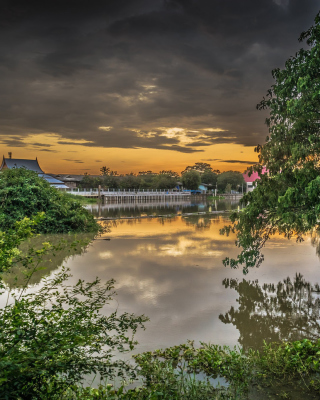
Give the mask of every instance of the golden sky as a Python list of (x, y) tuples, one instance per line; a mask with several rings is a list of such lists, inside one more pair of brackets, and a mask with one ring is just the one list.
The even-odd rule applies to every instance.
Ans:
[[(243, 171), (250, 165), (257, 162), (257, 155), (254, 151), (254, 146), (246, 146), (231, 143), (206, 146), (202, 153), (185, 153), (168, 150), (138, 148), (134, 149), (122, 148), (109, 148), (85, 146), (85, 141), (71, 141), (65, 140), (63, 145), (59, 144), (61, 136), (52, 134), (45, 134), (41, 135), (30, 135), (25, 138), (23, 146), (0, 146), (3, 154), (6, 158), (11, 150), (13, 158), (22, 158), (33, 159), (37, 158), (42, 169), (47, 173), (79, 173), (100, 174), (100, 167), (106, 166), (119, 173), (126, 173), (150, 170), (154, 172), (170, 169), (179, 173), (184, 170), (186, 166), (192, 165), (196, 162), (207, 162), (215, 169), (222, 171), (229, 170)], [(46, 145), (51, 148), (47, 151)]]
[(302, 45), (298, 40), (300, 34), (311, 26), (319, 9), (318, 2), (301, 0), (219, 1), (200, 0), (196, 1), (170, 0), (163, 1), (133, 0), (92, 2), (75, 6), (70, 2), (35, 2), (18, 0), (0, 5), (1, 46), (0, 79), (0, 156), (12, 152), (14, 158), (38, 159), (42, 168), (49, 173), (83, 173), (98, 174), (101, 167), (106, 166), (121, 173), (138, 172), (142, 170), (158, 171), (172, 169), (178, 173), (196, 162), (209, 162), (214, 169), (242, 171), (258, 160), (253, 148), (264, 143), (269, 131), (264, 123), (269, 111), (257, 111), (256, 106), (274, 83), (271, 71), (276, 68), (283, 68), (286, 60), (295, 54)]

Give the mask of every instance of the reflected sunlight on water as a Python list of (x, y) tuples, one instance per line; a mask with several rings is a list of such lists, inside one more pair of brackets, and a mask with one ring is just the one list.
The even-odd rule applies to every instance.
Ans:
[[(259, 347), (263, 340), (277, 340), (310, 337), (320, 334), (319, 315), (319, 296), (315, 283), (320, 281), (320, 263), (311, 238), (306, 238), (305, 242), (299, 244), (280, 237), (273, 238), (264, 250), (265, 260), (259, 269), (253, 269), (244, 277), (241, 270), (233, 270), (223, 267), (222, 258), (236, 256), (235, 237), (220, 236), (219, 231), (228, 221), (226, 215), (208, 215), (176, 216), (172, 218), (120, 220), (106, 222), (110, 231), (90, 244), (84, 253), (79, 252), (65, 260), (64, 265), (70, 268), (72, 275), (71, 282), (75, 283), (80, 278), (90, 281), (98, 276), (104, 281), (112, 278), (116, 279), (117, 302), (112, 307), (118, 307), (120, 313), (125, 311), (150, 316), (146, 331), (139, 332), (137, 338), (140, 343), (137, 352), (178, 344), (190, 339), (229, 345), (240, 344), (245, 347)], [(51, 271), (61, 266), (64, 256), (60, 253), (58, 262), (51, 260)]]

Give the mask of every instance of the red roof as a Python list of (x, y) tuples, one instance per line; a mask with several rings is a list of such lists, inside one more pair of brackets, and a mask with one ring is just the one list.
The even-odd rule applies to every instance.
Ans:
[[(257, 172), (253, 172), (249, 178), (248, 172), (247, 172), (243, 174), (244, 179), (246, 183), (249, 182), (253, 182), (258, 179), (260, 179), (260, 178)], [(268, 172), (266, 168), (264, 167), (263, 166), (262, 173), (263, 174), (264, 174)]]

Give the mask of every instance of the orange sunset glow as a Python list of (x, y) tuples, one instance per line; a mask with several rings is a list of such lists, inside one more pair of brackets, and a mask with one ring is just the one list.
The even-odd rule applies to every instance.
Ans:
[(171, 170), (180, 173), (187, 166), (199, 162), (209, 163), (213, 169), (243, 171), (258, 160), (254, 147), (265, 142), (268, 131), (265, 121), (269, 110), (257, 111), (256, 107), (273, 83), (272, 69), (283, 66), (285, 61), (299, 49), (299, 33), (309, 27), (317, 10), (316, 1), (298, 6), (287, 0), (265, 0), (261, 2), (215, 1), (186, 2), (178, 0), (154, 1), (93, 2), (89, 4), (50, 2), (39, 4), (19, 1), (7, 2), (0, 15), (2, 33), (1, 38), (0, 155), (8, 156), (9, 151), (14, 158), (37, 159), (46, 173), (99, 174), (101, 166), (105, 166), (121, 174), (133, 172)]
[[(243, 171), (249, 166), (257, 162), (257, 156), (253, 146), (242, 146), (238, 144), (228, 144), (228, 146), (221, 144), (208, 146), (203, 153), (186, 154), (169, 150), (145, 149), (141, 148), (135, 149), (127, 149), (115, 148), (107, 149), (99, 147), (89, 147), (82, 145), (82, 141), (78, 141), (76, 145), (74, 143), (59, 145), (60, 136), (45, 134), (41, 135), (31, 135), (26, 138), (24, 147), (5, 146), (1, 147), (4, 156), (6, 157), (10, 150), (15, 158), (33, 159), (38, 158), (39, 163), (44, 171), (50, 173), (80, 173), (99, 174), (101, 166), (107, 166), (121, 174), (130, 173), (130, 172), (137, 173), (147, 168), (154, 172), (158, 172), (169, 168), (179, 173), (187, 166), (199, 161), (207, 162), (215, 169), (222, 171), (228, 170)], [(51, 151), (47, 152), (33, 144), (37, 140), (43, 143), (49, 144)], [(232, 164), (225, 162), (229, 157), (239, 161)], [(219, 155), (219, 159), (216, 159), (217, 155)]]

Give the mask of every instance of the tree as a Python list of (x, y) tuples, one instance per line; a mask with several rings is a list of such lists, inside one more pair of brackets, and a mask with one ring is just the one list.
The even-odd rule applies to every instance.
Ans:
[(177, 186), (177, 179), (170, 174), (172, 173), (160, 173), (154, 177), (152, 181), (152, 187), (156, 189), (171, 189)]
[(106, 176), (118, 176), (118, 175), (117, 171), (114, 171), (109, 168), (109, 167), (104, 166), (100, 168), (101, 175)]
[(114, 359), (114, 351), (122, 353), (133, 349), (135, 344), (132, 338), (138, 327), (142, 327), (147, 318), (126, 313), (119, 315), (116, 309), (107, 316), (101, 314), (101, 309), (113, 299), (113, 281), (111, 280), (102, 285), (98, 279), (88, 284), (81, 280), (73, 287), (65, 283), (69, 275), (63, 270), (54, 278), (44, 281), (42, 288), (37, 292), (29, 295), (15, 294), (15, 303), (6, 306), (0, 310), (1, 331), (0, 336), (0, 385), (1, 397), (11, 399), (15, 398), (36, 399), (44, 398), (61, 399), (65, 391), (74, 388), (76, 384), (80, 384), (85, 374), (97, 374), (112, 381), (116, 376), (135, 377), (134, 369), (128, 362)]
[(187, 189), (193, 190), (197, 190), (201, 182), (200, 173), (194, 170), (190, 170), (190, 171), (183, 174), (181, 179), (183, 187)]
[(101, 186), (104, 188), (108, 188), (117, 189), (119, 186), (119, 177), (111, 174), (112, 175), (103, 175), (101, 179)]
[(140, 187), (141, 177), (139, 176), (137, 176), (132, 173), (126, 175), (120, 179), (119, 186), (122, 189), (139, 189)]
[(41, 213), (43, 213), (41, 218), (34, 227), (38, 233), (58, 233), (99, 231), (99, 226), (90, 212), (82, 207), (80, 202), (71, 198), (67, 195), (53, 187), (51, 187), (47, 181), (39, 177), (35, 172), (22, 168), (4, 170), (0, 173), (0, 222), (1, 230), (5, 231), (12, 228), (17, 221), (21, 221), (25, 218), (34, 219)]
[(210, 185), (215, 188), (215, 187), (217, 183), (218, 174), (208, 169), (201, 175), (201, 183), (203, 183), (209, 185)]
[[(264, 145), (258, 145), (256, 149), (259, 155), (259, 164), (251, 169), (257, 171), (261, 177), (255, 190), (245, 195), (243, 199), (244, 210), (233, 214), (231, 218), (233, 225), (225, 228), (222, 232), (227, 234), (231, 230), (237, 233), (237, 245), (243, 249), (236, 260), (226, 259), (224, 263), (233, 267), (243, 264), (245, 273), (251, 267), (259, 265), (263, 259), (261, 252), (262, 247), (272, 234), (278, 232), (288, 238), (294, 237), (299, 241), (303, 240), (303, 234), (310, 229), (320, 230), (320, 133), (320, 12), (315, 19), (315, 24), (307, 31), (302, 33), (299, 40), (305, 40), (309, 48), (299, 50), (294, 57), (287, 59), (284, 70), (276, 69), (272, 71), (275, 82), (267, 93), (266, 97), (258, 104), (257, 109), (269, 109), (271, 115), (266, 120), (269, 130), (269, 134)], [(263, 165), (268, 169), (268, 174), (261, 174)]]
[(224, 193), (231, 193), (232, 187), (230, 183), (229, 182), (226, 186), (224, 191), (226, 192)]
[(91, 188), (97, 188), (100, 184), (101, 186), (102, 181), (101, 177), (94, 177), (86, 173), (85, 172), (84, 176), (79, 185), (82, 188), (90, 189)]
[(179, 178), (179, 174), (178, 173), (171, 170), (163, 170), (159, 172), (159, 175), (167, 175), (173, 178), (179, 179), (177, 178)]
[(226, 171), (217, 176), (217, 180), (218, 190), (223, 191), (224, 191), (227, 185), (230, 184), (231, 188), (230, 190), (236, 190), (245, 183), (243, 176), (240, 172), (236, 171)]
[(187, 172), (193, 171), (193, 170), (198, 172), (201, 174), (208, 170), (211, 171), (212, 171), (212, 168), (210, 164), (201, 162), (197, 162), (192, 166), (187, 166), (184, 171), (181, 172), (181, 175), (185, 174)]

